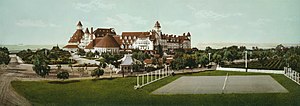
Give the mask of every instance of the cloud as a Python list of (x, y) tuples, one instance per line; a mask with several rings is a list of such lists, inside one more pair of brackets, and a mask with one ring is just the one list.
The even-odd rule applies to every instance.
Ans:
[(262, 18), (257, 19), (256, 21), (248, 22), (249, 25), (258, 26), (262, 26), (267, 24), (273, 21), (271, 20), (273, 19)]
[(19, 20), (15, 23), (17, 26), (24, 27), (59, 27), (59, 25), (54, 24), (54, 23), (42, 21), (43, 20), (37, 20), (23, 19), (24, 20)]
[(106, 18), (105, 24), (108, 25), (115, 27), (119, 30), (130, 30), (139, 29), (139, 27), (144, 27), (146, 26), (148, 21), (143, 18), (139, 16), (135, 16), (127, 14), (116, 14), (116, 15), (109, 17)]
[(176, 20), (174, 21), (168, 21), (162, 22), (166, 25), (172, 27), (178, 26), (183, 27), (189, 26), (191, 24), (187, 21), (181, 20)]
[(217, 21), (215, 20), (220, 20), (226, 18), (238, 16), (242, 16), (244, 14), (240, 13), (219, 13), (211, 10), (199, 9), (201, 10), (194, 8), (196, 7), (190, 6), (192, 5), (187, 5), (187, 8), (191, 10), (193, 13), (195, 17), (200, 18), (204, 18), (211, 19)]
[(108, 3), (104, 3), (104, 1), (102, 0), (93, 0), (87, 3), (75, 3), (74, 6), (75, 8), (84, 12), (89, 12), (94, 11), (100, 9), (105, 9), (109, 10), (114, 8), (115, 6), (115, 4)]

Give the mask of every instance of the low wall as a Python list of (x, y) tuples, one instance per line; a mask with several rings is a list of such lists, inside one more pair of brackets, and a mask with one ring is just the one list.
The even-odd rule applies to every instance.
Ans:
[[(267, 73), (280, 74), (284, 74), (284, 70), (271, 70), (257, 69), (248, 69), (247, 73), (248, 72), (252, 72), (263, 73)], [(231, 68), (217, 67), (216, 70), (227, 71), (235, 71), (242, 72), (246, 72), (246, 69), (244, 68)]]

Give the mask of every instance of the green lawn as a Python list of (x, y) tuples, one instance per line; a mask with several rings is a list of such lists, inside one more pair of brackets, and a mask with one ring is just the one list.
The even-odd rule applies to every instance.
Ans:
[[(198, 105), (245, 105), (280, 105), (284, 106), (293, 105), (300, 105), (300, 86), (295, 83), (282, 75), (264, 74), (265, 75), (270, 75), (280, 83), (287, 89), (289, 89), (289, 93), (258, 94), (213, 94), (177, 95), (155, 95), (149, 94), (153, 91), (160, 87), (168, 83), (173, 81), (183, 75), (178, 75), (169, 77), (154, 83), (146, 86), (142, 89), (134, 90), (133, 87), (136, 83), (136, 78), (132, 77), (111, 79), (104, 79), (95, 81), (89, 80), (84, 80), (69, 82), (71, 83), (61, 84), (54, 83), (47, 81), (42, 81), (38, 82), (32, 81), (17, 81), (11, 82), (16, 91), (27, 98), (34, 105), (106, 105), (104, 106), (111, 105)], [(226, 75), (227, 72), (231, 75), (263, 75), (259, 73), (229, 72), (217, 71), (209, 71), (205, 72), (190, 74), (186, 74), (184, 75), (201, 76), (209, 76)]]

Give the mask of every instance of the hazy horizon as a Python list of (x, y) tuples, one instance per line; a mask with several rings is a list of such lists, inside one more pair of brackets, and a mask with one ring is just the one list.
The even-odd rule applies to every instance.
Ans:
[[(209, 46), (210, 47), (214, 49), (220, 49), (224, 47), (235, 46), (244, 46), (248, 49), (252, 49), (252, 47), (256, 47), (265, 49), (274, 48), (278, 45), (281, 44), (286, 47), (296, 46), (300, 46), (300, 44), (292, 43), (200, 43), (195, 47), (201, 50), (205, 50), (205, 48)], [(39, 45), (33, 45), (19, 44), (5, 45), (1, 45), (0, 43), (0, 47), (6, 47), (10, 50), (15, 51), (15, 50), (19, 51), (20, 50), (31, 49), (35, 50), (36, 49), (40, 49), (44, 48), (51, 49), (52, 47), (57, 45), (62, 48), (66, 44), (57, 44)]]
[(0, 0), (0, 38), (0, 45), (16, 45), (20, 44), (29, 45), (47, 45), (66, 44), (69, 39), (75, 31), (77, 22), (82, 21), (83, 27), (105, 28), (113, 27), (119, 35), (124, 31), (147, 31), (151, 30), (156, 20), (161, 23), (163, 33), (181, 35), (179, 34), (190, 32), (192, 35), (192, 47), (196, 47), (201, 48), (201, 44), (212, 43), (245, 43), (262, 44), (266, 43), (279, 44), (300, 44), (300, 11), (299, 0), (245, 0), (241, 1), (237, 0), (226, 0), (222, 1), (216, 0), (161, 0), (146, 0), (142, 2), (135, 0), (124, 1), (120, 0), (84, 0), (54, 0), (50, 1), (46, 0), (28, 0), (24, 1), (14, 0)]

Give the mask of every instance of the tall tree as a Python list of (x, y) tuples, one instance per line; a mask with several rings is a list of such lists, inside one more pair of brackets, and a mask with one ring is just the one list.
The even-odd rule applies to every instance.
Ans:
[(208, 56), (206, 55), (201, 55), (198, 59), (198, 63), (201, 64), (201, 68), (203, 66), (206, 66), (209, 62)]
[(212, 57), (212, 59), (215, 63), (220, 64), (222, 61), (222, 56), (220, 54), (214, 53)]
[(163, 48), (162, 45), (159, 44), (158, 47), (158, 53), (161, 58), (164, 54)]
[(8, 64), (10, 62), (10, 58), (8, 54), (2, 51), (0, 51), (0, 64)]
[(41, 56), (37, 55), (36, 55), (34, 60), (33, 63), (34, 66), (32, 67), (33, 69), (36, 73), (37, 74), (40, 76), (45, 78), (46, 75), (49, 75), (50, 70), (50, 66), (48, 66), (48, 64)]

